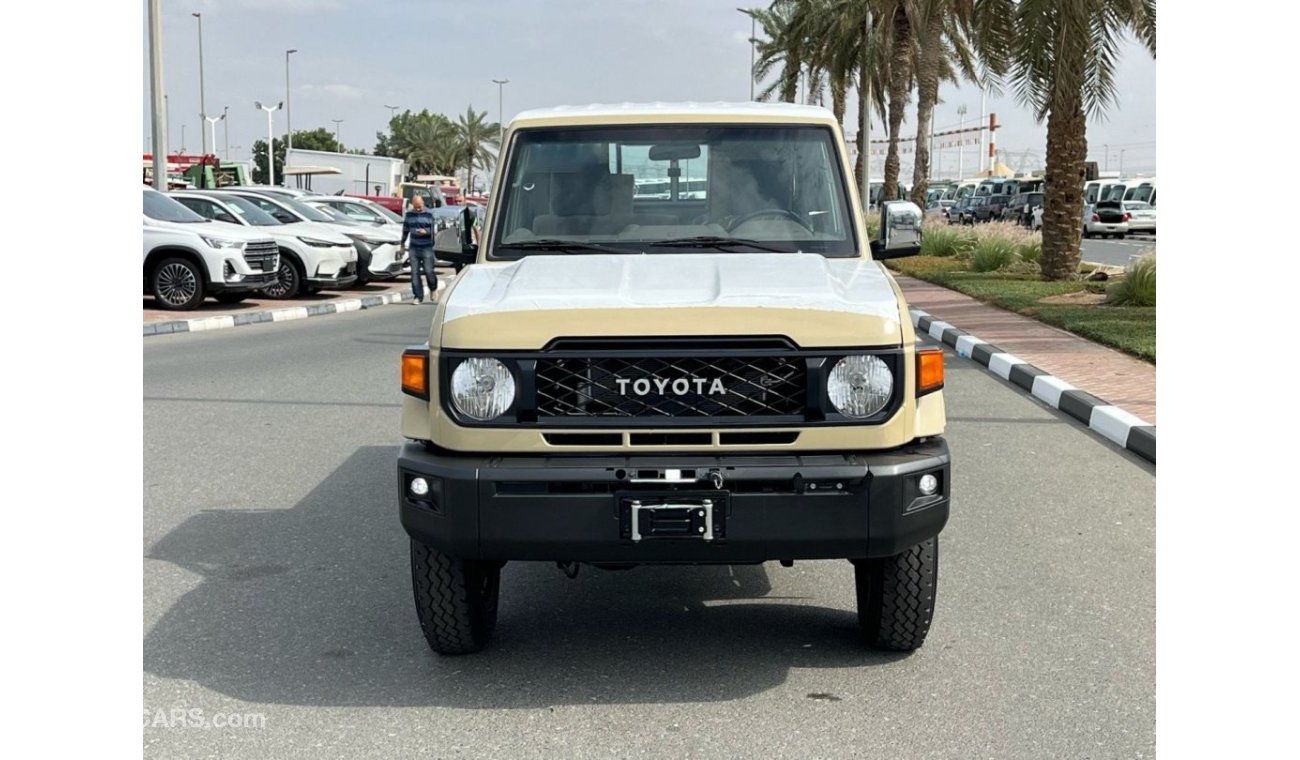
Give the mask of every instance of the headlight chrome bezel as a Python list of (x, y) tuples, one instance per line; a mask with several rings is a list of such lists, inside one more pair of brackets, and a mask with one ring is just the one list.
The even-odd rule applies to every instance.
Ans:
[(832, 364), (826, 374), (826, 394), (830, 407), (846, 418), (854, 420), (870, 419), (889, 407), (895, 396), (898, 379), (889, 363), (874, 354), (855, 354), (842, 357)]
[(518, 397), (519, 385), (507, 364), (494, 357), (468, 357), (457, 363), (449, 378), (448, 389), (450, 405), (459, 414), (472, 421), (481, 423), (499, 420), (513, 409)]

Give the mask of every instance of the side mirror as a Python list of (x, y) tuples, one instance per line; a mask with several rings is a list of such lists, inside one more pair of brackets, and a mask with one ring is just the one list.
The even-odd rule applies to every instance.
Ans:
[(923, 213), (917, 205), (909, 201), (887, 201), (881, 204), (881, 224), (880, 239), (871, 241), (871, 248), (874, 259), (880, 260), (918, 255), (921, 249)]
[(477, 245), (464, 243), (462, 228), (459, 219), (450, 221), (447, 227), (437, 232), (434, 239), (434, 250), (436, 258), (462, 266), (474, 263), (477, 258), (478, 249)]

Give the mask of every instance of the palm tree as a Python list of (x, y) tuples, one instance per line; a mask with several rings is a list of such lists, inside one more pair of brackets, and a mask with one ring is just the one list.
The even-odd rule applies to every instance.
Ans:
[(756, 56), (753, 75), (757, 80), (765, 79), (779, 66), (779, 72), (774, 82), (758, 93), (758, 100), (767, 101), (778, 95), (781, 102), (796, 102), (807, 42), (795, 25), (794, 14), (804, 3), (799, 0), (774, 0), (768, 9), (740, 9), (757, 21), (766, 39), (757, 39), (756, 44)]
[(880, 0), (882, 28), (882, 38), (888, 40), (889, 47), (887, 65), (888, 108), (887, 113), (889, 141), (884, 170), (884, 182), (882, 198), (892, 198), (897, 187), (901, 164), (898, 146), (905, 109), (910, 96), (913, 77), (913, 24), (908, 12), (906, 0)]
[(911, 200), (921, 206), (925, 205), (930, 167), (929, 136), (933, 129), (933, 113), (941, 80), (962, 77), (974, 82), (980, 81), (971, 42), (978, 46), (987, 38), (975, 36), (973, 22), (977, 11), (987, 11), (972, 0), (915, 0), (912, 6), (915, 15), (916, 51), (916, 77), (918, 94), (916, 142), (915, 146)]
[(492, 167), (496, 157), (496, 150), (499, 144), (500, 127), (498, 123), (486, 121), (487, 112), (475, 112), (471, 104), (467, 109), (466, 114), (459, 116), (454, 128), (458, 157), (466, 168), (466, 193), (473, 187), (473, 172), (476, 168), (486, 171)]
[(445, 116), (424, 111), (419, 114), (412, 114), (393, 125), (393, 134), (387, 145), (392, 153), (406, 160), (412, 175), (424, 173), (446, 174), (454, 170), (457, 160), (457, 145), (455, 128)]
[(1004, 67), (1021, 103), (1033, 109), (1038, 122), (1047, 121), (1041, 274), (1046, 280), (1064, 280), (1076, 276), (1080, 256), (1087, 119), (1100, 117), (1115, 100), (1117, 51), (1123, 35), (1132, 31), (1154, 58), (1156, 49), (1156, 0), (987, 0), (987, 12), (1003, 14), (1012, 43), (1006, 59), (993, 61), (995, 68)]

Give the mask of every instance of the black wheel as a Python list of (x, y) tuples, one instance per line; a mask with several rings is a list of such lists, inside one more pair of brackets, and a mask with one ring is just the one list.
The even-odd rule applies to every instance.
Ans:
[(152, 292), (156, 302), (161, 308), (169, 310), (191, 310), (198, 307), (204, 299), (204, 282), (203, 273), (199, 265), (187, 259), (181, 258), (167, 258), (160, 262), (153, 271), (150, 279)]
[(935, 602), (938, 560), (938, 541), (936, 536), (892, 557), (861, 560), (854, 564), (859, 625), (868, 644), (879, 649), (906, 651), (917, 649), (923, 644), (931, 624)]
[(412, 539), (411, 544), (411, 564), (414, 599), (420, 625), (430, 647), (441, 655), (467, 654), (479, 651), (487, 642), (494, 630), (497, 618), (500, 572), (500, 565), (453, 558)]
[(214, 296), (219, 303), (226, 304), (236, 304), (245, 300), (248, 296), (248, 294), (242, 293), (222, 293)]
[(277, 274), (278, 278), (276, 283), (261, 288), (259, 292), (272, 299), (291, 299), (301, 294), (304, 275), (301, 265), (294, 259), (281, 252), (280, 264)]
[(1124, 234), (1115, 234), (1114, 237), (1121, 240), (1125, 239), (1126, 235)]

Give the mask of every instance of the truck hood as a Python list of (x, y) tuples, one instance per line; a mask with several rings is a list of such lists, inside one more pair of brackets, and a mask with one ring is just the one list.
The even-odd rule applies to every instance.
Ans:
[(535, 255), (514, 262), (476, 264), (467, 268), (446, 299), (440, 343), (446, 347), (540, 349), (553, 338), (718, 335), (782, 335), (804, 347), (901, 345), (903, 334), (898, 300), (891, 278), (876, 261), (864, 258), (831, 259), (817, 254), (742, 253), (691, 253), (687, 254)]

